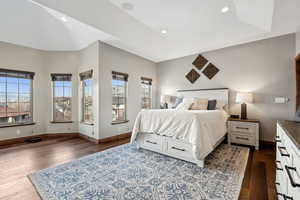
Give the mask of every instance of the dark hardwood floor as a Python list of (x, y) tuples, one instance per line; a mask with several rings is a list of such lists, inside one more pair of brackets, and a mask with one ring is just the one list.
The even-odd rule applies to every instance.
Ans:
[[(17, 145), (13, 145), (0, 148), (0, 200), (39, 200), (39, 197), (27, 176), (29, 174), (39, 170), (64, 163), (76, 159), (85, 155), (97, 152), (119, 145), (129, 142), (129, 138), (103, 144), (94, 144), (81, 138), (75, 137), (61, 137), (63, 138), (48, 139), (38, 143)], [(275, 183), (275, 148), (267, 146), (258, 151), (251, 151), (249, 158), (246, 172), (243, 183), (242, 189), (240, 195), (240, 200), (276, 200), (274, 181)]]

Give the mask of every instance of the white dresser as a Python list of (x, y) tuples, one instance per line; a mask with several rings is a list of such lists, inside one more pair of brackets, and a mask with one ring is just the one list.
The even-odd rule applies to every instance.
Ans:
[(291, 121), (278, 121), (277, 125), (276, 146), (276, 187), (278, 199), (289, 200), (300, 200), (300, 150), (299, 146), (300, 138), (300, 123), (296, 123)]

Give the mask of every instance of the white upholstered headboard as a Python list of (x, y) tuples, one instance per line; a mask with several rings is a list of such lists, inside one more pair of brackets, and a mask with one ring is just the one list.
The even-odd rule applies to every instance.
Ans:
[(229, 89), (227, 88), (213, 88), (211, 89), (202, 89), (184, 90), (177, 90), (178, 97), (179, 96), (185, 98), (192, 98), (192, 97), (208, 99), (214, 99), (223, 101), (224, 103), (228, 105), (227, 108), (228, 110), (229, 102)]

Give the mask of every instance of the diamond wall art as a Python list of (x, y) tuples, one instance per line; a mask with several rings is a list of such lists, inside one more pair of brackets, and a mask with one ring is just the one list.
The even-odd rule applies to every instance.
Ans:
[(199, 55), (193, 62), (192, 64), (199, 70), (201, 70), (208, 62), (208, 60), (204, 57), (201, 55)]
[[(202, 72), (208, 79), (212, 79), (220, 70), (214, 65), (207, 60), (204, 56), (200, 55), (193, 61), (192, 65), (193, 64), (200, 72), (201, 70), (203, 71)], [(192, 69), (186, 76), (187, 79), (193, 84), (200, 76), (200, 75), (196, 70)], [(203, 68), (204, 68), (204, 70), (202, 70)]]
[(212, 79), (219, 71), (220, 70), (211, 63), (208, 64), (208, 65), (202, 72), (207, 78)]
[(187, 79), (193, 84), (200, 76), (200, 75), (196, 70), (192, 69), (186, 76)]

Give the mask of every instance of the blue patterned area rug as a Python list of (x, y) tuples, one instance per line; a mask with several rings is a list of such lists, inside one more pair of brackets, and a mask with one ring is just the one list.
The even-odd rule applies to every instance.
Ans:
[(200, 168), (194, 164), (142, 149), (137, 149), (135, 145), (127, 144), (115, 148), (83, 157), (77, 160), (54, 167), (42, 170), (32, 174), (29, 177), (43, 200), (136, 200), (188, 200), (192, 199), (199, 200), (237, 200), (238, 198), (247, 163), (249, 153), (249, 149), (244, 147), (230, 146), (222, 144), (212, 153), (208, 157), (205, 164), (205, 168)]

